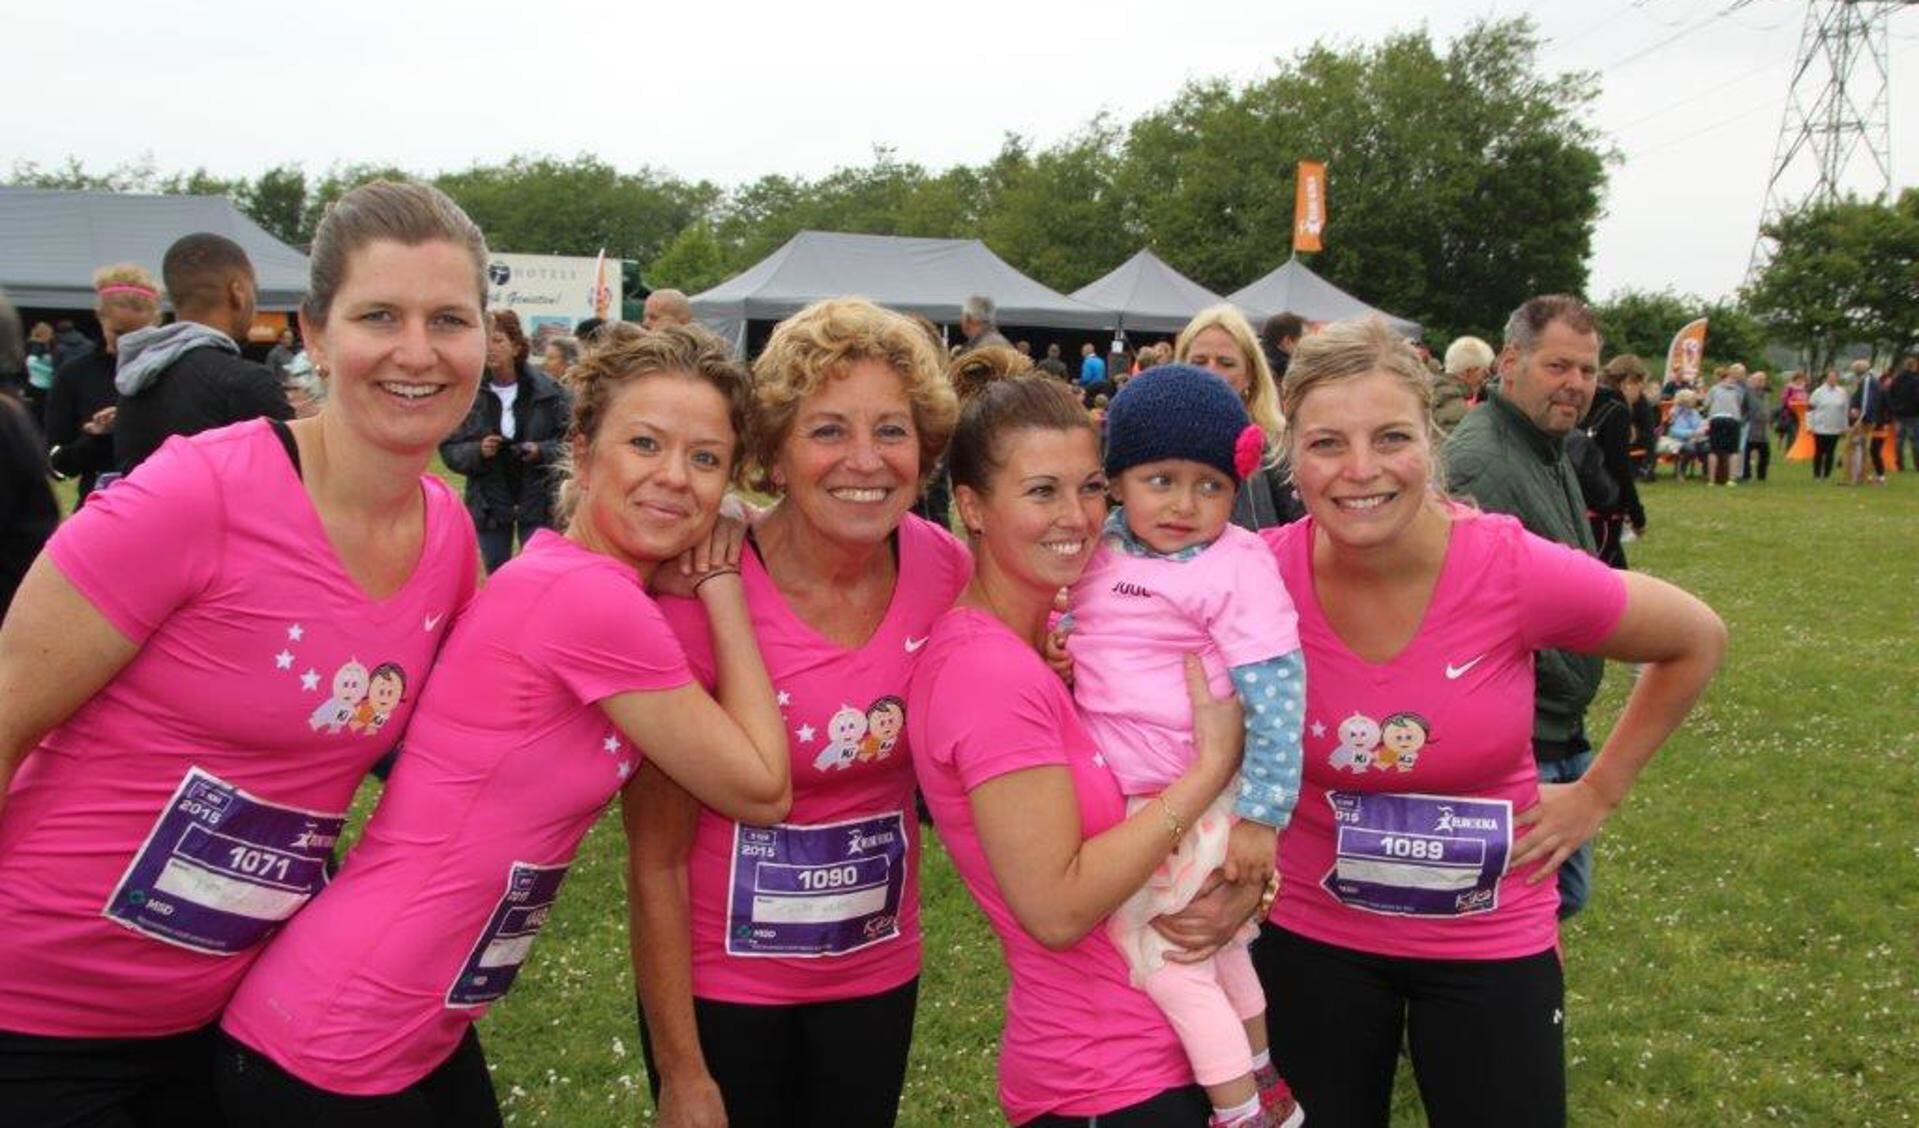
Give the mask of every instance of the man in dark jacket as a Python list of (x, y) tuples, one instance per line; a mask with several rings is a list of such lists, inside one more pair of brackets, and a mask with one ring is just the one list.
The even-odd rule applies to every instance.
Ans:
[[(1600, 341), (1595, 317), (1585, 303), (1564, 294), (1529, 298), (1509, 319), (1498, 363), (1499, 386), (1455, 428), (1445, 446), (1451, 491), (1490, 511), (1514, 515), (1533, 534), (1597, 555), (1586, 504), (1565, 448), (1567, 437), (1592, 405), (1597, 382)], [(1603, 659), (1560, 651), (1541, 651), (1535, 655), (1535, 710), (1533, 744), (1541, 784), (1571, 784), (1583, 775), (1595, 756), (1584, 730), (1584, 715), (1603, 678)], [(1590, 885), (1592, 861), (1588, 842), (1559, 869), (1560, 916), (1570, 916), (1584, 905)]]
[(138, 330), (119, 339), (115, 382), (120, 398), (113, 425), (116, 469), (128, 474), (170, 436), (191, 434), (254, 418), (291, 419), (294, 413), (279, 380), (264, 366), (244, 359), (236, 342), (244, 338), (254, 318), (256, 276), (242, 247), (217, 234), (199, 233), (183, 237), (169, 248), (163, 260), (163, 281), (178, 318), (173, 324)]
[(1888, 390), (1887, 407), (1895, 425), (1894, 451), (1898, 470), (1902, 472), (1909, 469), (1919, 470), (1919, 353), (1908, 355), (1894, 377)]
[(476, 528), (483, 560), (490, 574), (513, 555), (516, 530), (522, 546), (537, 529), (551, 527), (555, 484), (553, 470), (559, 461), (570, 416), (570, 397), (561, 386), (526, 362), (529, 349), (515, 313), (504, 311), (494, 315), (488, 346), (488, 375), (466, 419), (439, 447), (446, 467), (467, 477), (464, 497)]
[(1283, 380), (1289, 365), (1292, 351), (1304, 333), (1304, 322), (1298, 315), (1286, 312), (1281, 312), (1269, 316), (1262, 325), (1259, 336), (1260, 345), (1276, 382)]

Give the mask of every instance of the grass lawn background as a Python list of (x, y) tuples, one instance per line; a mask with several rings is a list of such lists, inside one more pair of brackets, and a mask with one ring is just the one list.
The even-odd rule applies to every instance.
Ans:
[[(1919, 632), (1919, 474), (1898, 475), (1887, 488), (1842, 488), (1811, 481), (1807, 464), (1774, 465), (1774, 482), (1722, 490), (1665, 481), (1643, 489), (1651, 536), (1628, 548), (1634, 565), (1702, 595), (1729, 623), (1733, 641), (1725, 668), (1688, 724), (1654, 761), (1601, 837), (1594, 902), (1566, 930), (1570, 1099), (1573, 1124), (1910, 1125), (1919, 1112)], [(652, 1117), (638, 1050), (626, 939), (622, 834), (614, 812), (593, 829), (513, 993), (481, 1025), (508, 1123), (575, 1126), (634, 1125)], [(925, 968), (902, 1125), (999, 1124), (993, 1071), (1005, 979), (996, 942), (932, 839), (924, 857)], [(1630, 672), (1613, 664), (1591, 719), (1603, 734), (1621, 706)], [(1423, 1123), (1403, 1068), (1395, 1124)]]

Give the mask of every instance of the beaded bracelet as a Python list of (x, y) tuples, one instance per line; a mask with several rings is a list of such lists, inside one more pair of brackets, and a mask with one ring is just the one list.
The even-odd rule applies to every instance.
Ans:
[(703, 584), (715, 578), (726, 575), (739, 575), (741, 571), (737, 568), (725, 568), (709, 572), (693, 584), (692, 590), (696, 595)]

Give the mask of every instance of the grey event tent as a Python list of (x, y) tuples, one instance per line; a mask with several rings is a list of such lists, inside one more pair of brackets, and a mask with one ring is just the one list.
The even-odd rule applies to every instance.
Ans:
[(1310, 322), (1334, 321), (1371, 314), (1381, 316), (1395, 329), (1407, 337), (1417, 337), (1422, 330), (1419, 324), (1375, 308), (1321, 278), (1296, 258), (1291, 258), (1279, 268), (1229, 295), (1226, 299), (1246, 311), (1255, 328), (1273, 313), (1290, 312)]
[(938, 323), (956, 323), (967, 296), (986, 295), (996, 301), (1000, 325), (1061, 329), (1111, 329), (1117, 324), (1117, 313), (1063, 295), (1018, 272), (979, 241), (802, 231), (752, 268), (690, 299), (695, 317), (744, 350), (746, 323), (782, 319), (821, 298), (858, 295), (897, 311), (922, 315)]
[(153, 195), (0, 187), (0, 286), (17, 307), (81, 310), (93, 308), (95, 297), (91, 279), (96, 267), (125, 262), (138, 263), (159, 279), (165, 250), (178, 238), (198, 231), (228, 236), (244, 248), (255, 268), (261, 310), (294, 309), (307, 291), (307, 258), (251, 221), (228, 198), (216, 196)]
[(1180, 330), (1199, 311), (1224, 299), (1183, 275), (1146, 248), (1141, 250), (1114, 270), (1074, 292), (1071, 297), (1088, 304), (1118, 311), (1121, 330), (1174, 333)]

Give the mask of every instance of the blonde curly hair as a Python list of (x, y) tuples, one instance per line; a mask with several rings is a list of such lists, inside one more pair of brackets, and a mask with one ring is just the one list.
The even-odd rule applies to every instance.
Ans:
[(936, 345), (913, 320), (861, 297), (827, 299), (813, 304), (779, 324), (754, 366), (754, 404), (747, 421), (746, 444), (749, 484), (763, 492), (776, 491), (771, 471), (792, 431), (801, 403), (834, 379), (844, 378), (856, 363), (878, 360), (899, 377), (907, 395), (918, 439), (921, 479), (931, 474), (951, 435), (959, 412), (957, 400)]

